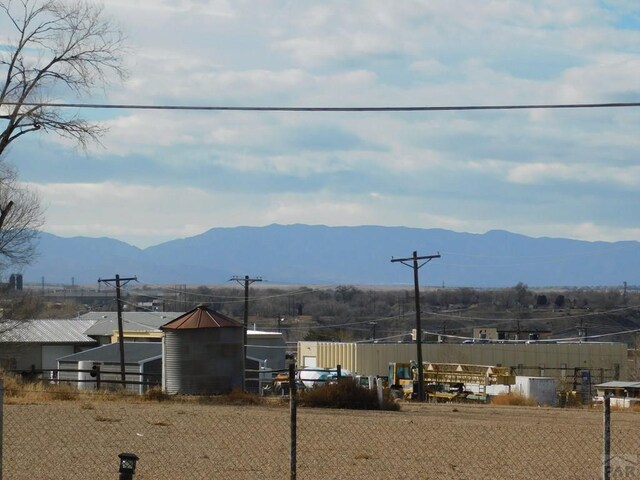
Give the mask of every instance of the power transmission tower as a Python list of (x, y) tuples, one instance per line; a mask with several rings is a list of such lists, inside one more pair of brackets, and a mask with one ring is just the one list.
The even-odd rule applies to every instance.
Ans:
[[(422, 349), (422, 338), (421, 317), (420, 304), (419, 281), (418, 270), (433, 259), (441, 257), (439, 253), (434, 255), (424, 256), (418, 256), (416, 251), (414, 251), (412, 257), (402, 258), (396, 259), (392, 257), (391, 262), (399, 262), (413, 269), (414, 279), (415, 309), (416, 307), (416, 338), (418, 377), (418, 397), (420, 402), (424, 401), (425, 397), (424, 384)], [(411, 264), (406, 262), (412, 261)]]
[[(247, 274), (243, 277), (235, 276), (230, 279), (230, 281), (235, 281), (240, 284), (244, 286), (244, 309), (243, 320), (244, 326), (243, 341), (244, 349), (243, 364), (246, 363), (247, 351), (247, 344), (248, 318), (249, 296), (249, 286), (253, 283), (262, 281), (262, 277), (250, 278)], [(246, 378), (246, 372), (245, 375)], [(246, 390), (246, 384), (245, 387)]]
[(126, 388), (125, 357), (124, 352), (123, 324), (122, 315), (121, 286), (123, 281), (125, 285), (131, 281), (137, 281), (137, 277), (123, 278), (122, 279), (117, 273), (114, 279), (98, 279), (98, 283), (110, 283), (115, 282), (117, 306), (118, 332), (119, 347), (120, 361), (121, 381), (123, 388)]

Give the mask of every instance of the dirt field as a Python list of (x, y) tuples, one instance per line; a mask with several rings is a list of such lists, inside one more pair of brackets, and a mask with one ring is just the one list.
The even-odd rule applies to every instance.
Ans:
[[(500, 407), (459, 404), (420, 405), (404, 404), (401, 412), (387, 412), (299, 409), (297, 420), (297, 479), (370, 479), (407, 478), (414, 479), (541, 478), (602, 478), (602, 411), (517, 407)], [(135, 452), (140, 458), (136, 479), (264, 479), (290, 478), (290, 412), (288, 406), (219, 406), (188, 403), (158, 403), (94, 402), (86, 400), (23, 405), (4, 405), (4, 478), (9, 480), (34, 479), (117, 479), (118, 452)], [(614, 468), (624, 462), (637, 462), (640, 443), (640, 414), (615, 412), (612, 417)], [(611, 478), (640, 478), (640, 468), (632, 477), (628, 466), (625, 475)]]

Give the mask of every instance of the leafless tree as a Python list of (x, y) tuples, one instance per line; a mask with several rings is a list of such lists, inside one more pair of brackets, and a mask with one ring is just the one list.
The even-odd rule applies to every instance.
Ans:
[(15, 265), (25, 265), (35, 258), (35, 242), (39, 229), (43, 223), (43, 211), (37, 194), (18, 182), (15, 168), (0, 161), (0, 269), (8, 264)]
[(14, 36), (8, 40), (6, 49), (0, 53), (0, 70), (5, 82), (0, 89), (0, 118), (6, 123), (0, 135), (0, 157), (12, 141), (30, 132), (39, 130), (55, 132), (63, 136), (74, 139), (84, 146), (90, 140), (95, 140), (104, 130), (99, 124), (89, 122), (66, 110), (41, 105), (63, 94), (67, 90), (78, 96), (88, 93), (97, 87), (105, 87), (109, 73), (123, 78), (122, 58), (124, 50), (123, 36), (119, 28), (103, 14), (102, 7), (82, 0), (0, 0), (0, 15), (4, 15), (14, 30)]
[(0, 50), (0, 79), (5, 80), (0, 86), (0, 263), (27, 263), (34, 256), (34, 241), (43, 221), (43, 214), (37, 195), (18, 183), (15, 170), (5, 162), (7, 147), (23, 135), (39, 130), (52, 132), (76, 140), (83, 148), (90, 140), (96, 140), (105, 129), (97, 123), (93, 123), (66, 109), (47, 106), (65, 93), (80, 97), (107, 85), (109, 74), (121, 79), (124, 75), (122, 59), (125, 50), (121, 30), (105, 16), (101, 6), (82, 0), (0, 0), (0, 23), (3, 36), (9, 34), (9, 39), (0, 39), (3, 44)]

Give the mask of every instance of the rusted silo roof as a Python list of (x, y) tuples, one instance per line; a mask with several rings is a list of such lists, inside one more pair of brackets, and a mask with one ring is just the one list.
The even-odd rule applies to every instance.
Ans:
[(206, 305), (201, 305), (160, 327), (161, 330), (191, 329), (216, 328), (223, 328), (227, 327), (236, 328), (242, 328), (242, 324), (233, 319), (215, 311), (211, 310)]

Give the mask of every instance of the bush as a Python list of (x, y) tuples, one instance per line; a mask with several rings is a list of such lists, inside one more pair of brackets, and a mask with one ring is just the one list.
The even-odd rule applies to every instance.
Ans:
[(170, 398), (168, 394), (163, 391), (161, 387), (158, 386), (147, 389), (143, 395), (143, 399), (147, 401), (151, 401), (160, 402), (168, 400)]
[(396, 411), (400, 409), (400, 405), (394, 400), (388, 390), (383, 390), (383, 405), (379, 405), (377, 392), (359, 385), (352, 379), (346, 378), (334, 383), (330, 383), (311, 389), (301, 391), (299, 397), (299, 404), (302, 406), (326, 408), (360, 409), (365, 410), (392, 410)]
[(4, 394), (6, 398), (15, 398), (20, 396), (24, 396), (25, 392), (24, 391), (25, 388), (24, 383), (19, 377), (8, 373), (3, 373), (1, 377), (3, 381)]
[(491, 398), (491, 404), (496, 405), (501, 405), (503, 406), (507, 405), (514, 406), (536, 406), (537, 404), (534, 400), (527, 397), (521, 394), (511, 392), (513, 393), (505, 393), (497, 395)]

